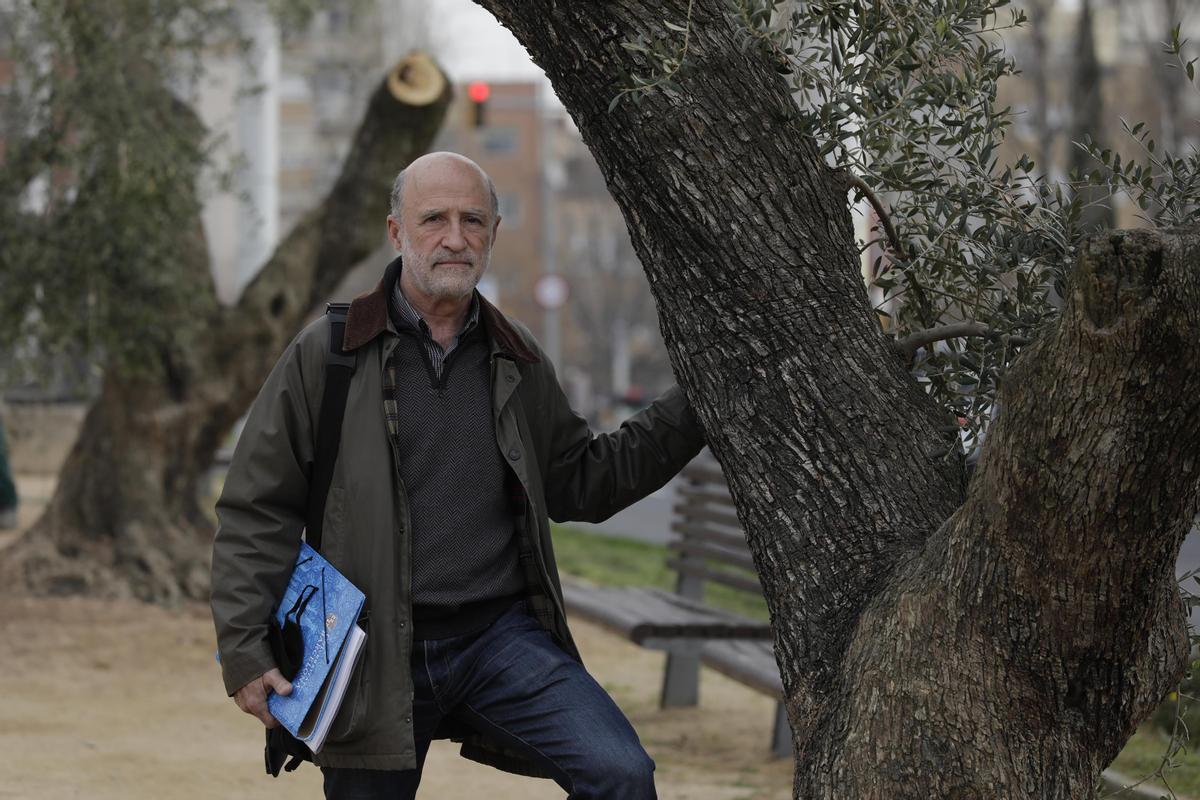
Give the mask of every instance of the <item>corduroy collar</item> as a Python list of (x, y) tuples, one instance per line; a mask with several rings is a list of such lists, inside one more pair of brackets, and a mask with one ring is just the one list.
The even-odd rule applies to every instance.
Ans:
[[(359, 296), (351, 303), (347, 317), (342, 349), (348, 353), (369, 342), (388, 328), (388, 305), (392, 289), (401, 272), (401, 260), (398, 256), (387, 267), (382, 278), (375, 288)], [(509, 357), (536, 364), (540, 359), (524, 342), (521, 336), (503, 314), (485, 298), (477, 293), (481, 317), (486, 331), (496, 349)]]

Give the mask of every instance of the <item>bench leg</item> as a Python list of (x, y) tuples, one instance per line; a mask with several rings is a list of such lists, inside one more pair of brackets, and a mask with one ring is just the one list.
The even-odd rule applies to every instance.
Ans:
[(773, 754), (779, 758), (792, 757), (792, 735), (785, 708), (782, 703), (777, 703), (771, 745)]
[(689, 706), (698, 705), (699, 694), (700, 660), (698, 648), (684, 650), (668, 651), (660, 703), (661, 708)]

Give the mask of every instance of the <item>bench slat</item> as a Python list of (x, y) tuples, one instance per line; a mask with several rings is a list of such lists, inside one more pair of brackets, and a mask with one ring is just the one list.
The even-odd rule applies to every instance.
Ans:
[[(726, 565), (753, 573), (754, 567), (752, 557), (748, 550), (733, 551), (726, 547), (716, 546), (705, 541), (693, 539), (673, 542), (667, 546), (674, 552), (689, 556), (708, 559), (719, 562), (722, 566)], [(716, 568), (710, 563), (709, 568)]]
[(762, 592), (759, 582), (753, 578), (744, 578), (724, 573), (687, 559), (669, 558), (666, 562), (668, 567), (679, 571), (746, 591), (761, 596)]
[(679, 474), (685, 479), (704, 484), (726, 484), (724, 475), (718, 463), (713, 459), (696, 459), (687, 465)]
[(701, 652), (702, 663), (730, 677), (778, 700), (782, 698), (782, 684), (771, 641), (744, 641), (730, 640), (706, 644)]
[(671, 525), (672, 532), (679, 534), (679, 538), (668, 541), (668, 546), (674, 546), (682, 541), (698, 540), (721, 545), (734, 552), (749, 553), (747, 545), (740, 531), (736, 533), (710, 529), (700, 525), (696, 525), (680, 522), (676, 522)]
[(672, 593), (646, 587), (592, 587), (564, 582), (563, 591), (568, 611), (607, 627), (639, 644), (649, 639), (771, 639), (769, 623), (752, 620), (705, 606)]
[(717, 528), (737, 533), (739, 538), (743, 538), (741, 525), (735, 514), (696, 506), (685, 503), (678, 503), (672, 508), (677, 517), (691, 522), (706, 523)]
[(691, 505), (698, 506), (711, 505), (723, 508), (734, 509), (736, 505), (724, 484), (716, 486), (709, 484), (685, 483), (677, 488), (677, 496), (686, 501)]

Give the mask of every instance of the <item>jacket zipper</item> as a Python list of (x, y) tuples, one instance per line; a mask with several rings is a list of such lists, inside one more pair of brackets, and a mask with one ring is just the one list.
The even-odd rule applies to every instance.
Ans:
[[(408, 530), (408, 535), (403, 537), (407, 553), (406, 563), (407, 570), (401, 570), (404, 583), (398, 588), (398, 593), (403, 594), (402, 586), (406, 585), (410, 587), (407, 605), (407, 620), (403, 620), (406, 631), (407, 649), (410, 665), (413, 651), (414, 631), (412, 616), (411, 576), (412, 572), (412, 541), (410, 512), (406, 487), (400, 472), (400, 456), (394, 437), (388, 433), (389, 445), (393, 455), (393, 468), (397, 489), (397, 498), (401, 508), (401, 520), (404, 530)], [(387, 368), (387, 363), (399, 342), (393, 338), (393, 347), (385, 352), (382, 363), (385, 373)], [(409, 720), (413, 714), (414, 700), (413, 692), (410, 688), (409, 709)], [(386, 383), (386, 374), (380, 377)], [(409, 723), (410, 732), (413, 726)], [(402, 532), (396, 531), (397, 536)]]

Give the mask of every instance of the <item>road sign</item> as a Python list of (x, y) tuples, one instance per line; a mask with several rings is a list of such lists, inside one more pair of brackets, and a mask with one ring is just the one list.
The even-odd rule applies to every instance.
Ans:
[(555, 310), (561, 308), (566, 302), (569, 296), (569, 285), (564, 277), (557, 274), (548, 274), (540, 277), (535, 284), (534, 291), (534, 299), (543, 310)]

